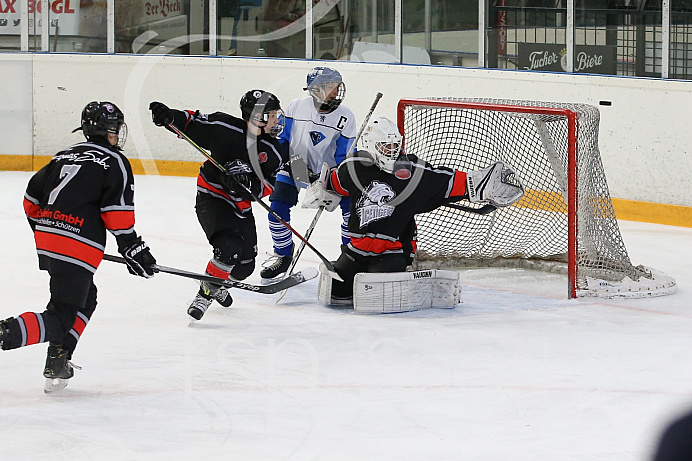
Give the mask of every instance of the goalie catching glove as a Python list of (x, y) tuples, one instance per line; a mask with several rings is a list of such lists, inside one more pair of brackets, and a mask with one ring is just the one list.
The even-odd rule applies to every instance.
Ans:
[(305, 196), (301, 204), (301, 208), (306, 209), (315, 209), (323, 207), (329, 212), (335, 211), (341, 200), (341, 196), (335, 193), (326, 190), (328, 177), (330, 169), (326, 163), (324, 163), (318, 180), (314, 181), (306, 190)]
[(481, 170), (471, 171), (467, 173), (467, 189), (470, 202), (482, 202), (486, 201), (497, 207), (503, 207), (511, 205), (523, 197), (524, 193), (524, 188), (513, 169), (507, 166), (502, 162), (497, 162), (489, 167)]

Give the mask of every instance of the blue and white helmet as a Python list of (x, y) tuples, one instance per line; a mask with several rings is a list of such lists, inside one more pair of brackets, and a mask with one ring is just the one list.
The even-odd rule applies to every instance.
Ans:
[(341, 75), (337, 70), (327, 67), (315, 67), (307, 74), (307, 86), (303, 89), (309, 92), (318, 111), (328, 113), (334, 111), (341, 103), (345, 97), (345, 85)]

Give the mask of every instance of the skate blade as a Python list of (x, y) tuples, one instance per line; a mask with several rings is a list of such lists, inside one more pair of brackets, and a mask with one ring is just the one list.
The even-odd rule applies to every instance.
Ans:
[(270, 285), (278, 282), (284, 279), (286, 273), (284, 272), (272, 278), (261, 278), (260, 280), (260, 284), (263, 285)]
[(61, 390), (68, 386), (69, 379), (53, 378), (46, 378), (44, 386), (44, 393), (48, 394), (54, 392)]
[(196, 323), (198, 320), (191, 316), (188, 316), (189, 324), (188, 322), (188, 327), (189, 327)]

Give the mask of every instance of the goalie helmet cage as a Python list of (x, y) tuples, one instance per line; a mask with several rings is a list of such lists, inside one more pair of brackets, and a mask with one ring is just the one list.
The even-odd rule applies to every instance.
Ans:
[[(592, 105), (514, 100), (441, 98), (437, 99), (403, 99), (399, 101), (397, 115), (399, 129), (404, 138), (404, 150), (437, 166), (445, 166), (466, 171), (484, 168), (497, 161), (503, 161), (514, 169), (525, 187), (525, 196), (514, 205), (483, 215), (445, 207), (417, 216), (418, 246), (415, 264), (417, 268), (441, 267), (498, 266), (521, 267), (568, 273), (568, 296), (633, 297), (661, 296), (675, 292), (675, 280), (656, 270), (631, 263), (619, 230), (608, 189), (598, 147), (599, 110)], [(468, 208), (481, 206), (467, 202)]]

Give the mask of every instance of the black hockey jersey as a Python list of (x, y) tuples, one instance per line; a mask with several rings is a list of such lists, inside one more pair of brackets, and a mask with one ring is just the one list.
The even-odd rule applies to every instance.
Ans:
[[(192, 111), (173, 110), (174, 116), (174, 124), (199, 146), (209, 151), (211, 155), (221, 166), (229, 161), (238, 159), (250, 165), (256, 172), (254, 165), (258, 165), (264, 180), (261, 197), (271, 194), (276, 174), (288, 158), (288, 147), (264, 132), (256, 140), (256, 158), (254, 145), (248, 145), (247, 126), (245, 120), (220, 112), (207, 115)], [(229, 190), (222, 185), (220, 179), (221, 171), (208, 160), (200, 168), (197, 184), (197, 195), (205, 194), (227, 202), (233, 206), (238, 216), (242, 218), (251, 212), (251, 201)], [(251, 159), (249, 152), (253, 152), (254, 163)]]
[(103, 259), (106, 242), (106, 228), (115, 235), (119, 243), (136, 238), (134, 204), (134, 179), (129, 161), (122, 153), (115, 149), (84, 141), (56, 154), (49, 163), (31, 177), (24, 198), (24, 208), (34, 233), (40, 268), (46, 270), (74, 270), (75, 265), (94, 273)]
[(347, 157), (329, 176), (327, 188), (343, 196), (351, 196), (350, 215), (348, 225), (351, 241), (344, 250), (357, 257), (375, 257), (386, 254), (402, 254), (412, 258), (416, 250), (416, 232), (415, 215), (431, 211), (447, 203), (467, 198), (466, 185), (466, 173), (444, 167), (434, 167), (428, 163), (412, 155), (407, 156), (411, 165), (411, 177), (405, 180), (399, 179), (393, 174), (382, 171), (367, 152), (361, 151)]

